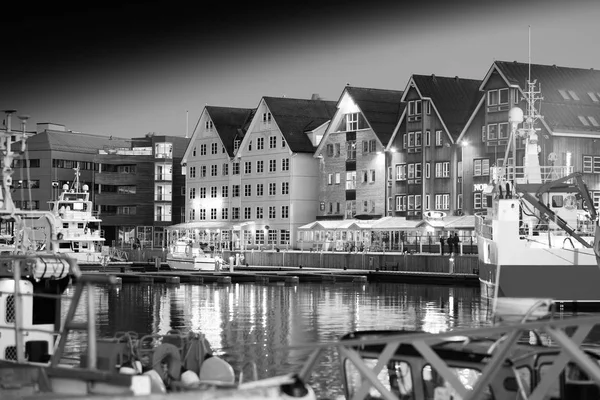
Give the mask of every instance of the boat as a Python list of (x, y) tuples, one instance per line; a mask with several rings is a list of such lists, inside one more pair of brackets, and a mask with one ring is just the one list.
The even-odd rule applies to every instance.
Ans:
[(71, 185), (64, 184), (57, 200), (48, 201), (50, 212), (55, 219), (54, 224), (56, 232), (57, 253), (65, 254), (81, 263), (99, 264), (108, 253), (108, 248), (103, 252), (104, 239), (101, 228), (101, 221), (93, 207), (93, 202), (91, 198), (88, 185), (80, 183), (79, 176), (80, 176), (79, 165), (74, 169), (75, 173), (74, 179)]
[(478, 251), (478, 272), (482, 296), (493, 301), (501, 297), (521, 298), (534, 297), (554, 299), (567, 309), (597, 309), (600, 304), (600, 269), (598, 216), (581, 172), (573, 172), (572, 166), (553, 165), (557, 158), (553, 152), (548, 156), (550, 166), (541, 167), (539, 162), (536, 123), (541, 117), (535, 108), (540, 92), (535, 90), (535, 82), (528, 81), (527, 102), (527, 113), (516, 107), (509, 111), (509, 120), (511, 131), (504, 159), (509, 160), (511, 145), (513, 150), (512, 159), (516, 159), (514, 143), (518, 135), (526, 139), (524, 166), (507, 165), (490, 168), (491, 181), (487, 188), (487, 213), (476, 215), (475, 223)]
[[(600, 324), (600, 316), (594, 315), (556, 318), (556, 304), (550, 299), (506, 299), (500, 301), (502, 310), (510, 310), (505, 319), (498, 319), (493, 326), (454, 330), (436, 334), (418, 331), (392, 330), (370, 330), (349, 332), (333, 344), (324, 344), (311, 355), (311, 360), (317, 360), (328, 346), (336, 347), (339, 355), (342, 383), (345, 399), (357, 399), (443, 400), (448, 399), (504, 400), (549, 398), (558, 400), (577, 399), (596, 399), (600, 397), (600, 345), (584, 342), (593, 326)], [(574, 327), (573, 335), (565, 333)]]
[[(223, 359), (213, 353), (209, 343), (201, 332), (169, 332), (165, 335), (139, 335), (134, 332), (123, 332), (109, 338), (97, 338), (95, 297), (94, 292), (96, 285), (117, 285), (117, 277), (107, 274), (82, 274), (77, 258), (60, 246), (67, 233), (66, 221), (89, 221), (68, 215), (57, 219), (56, 213), (15, 209), (11, 196), (12, 159), (11, 136), (19, 134), (8, 129), (0, 132), (0, 154), (3, 176), (0, 186), (0, 218), (15, 225), (15, 252), (0, 254), (0, 400), (34, 398), (114, 398), (125, 399), (156, 395), (161, 399), (256, 398), (278, 399), (283, 398), (315, 399), (314, 391), (294, 373), (264, 379), (244, 380), (241, 375), (237, 380), (232, 367)], [(81, 204), (70, 211), (91, 211), (87, 196), (68, 196), (80, 192), (70, 189), (54, 204), (53, 211), (60, 210), (63, 206)], [(66, 356), (65, 347), (74, 333), (85, 337), (82, 354), (74, 359)], [(62, 318), (61, 305), (70, 285), (73, 289), (66, 315)]]
[(170, 269), (175, 270), (190, 270), (194, 271), (201, 270), (208, 270), (213, 271), (218, 270), (223, 263), (223, 259), (217, 255), (213, 255), (209, 247), (207, 246), (202, 247), (201, 243), (185, 237), (183, 237), (176, 240), (169, 246), (169, 250), (166, 257), (166, 261)]

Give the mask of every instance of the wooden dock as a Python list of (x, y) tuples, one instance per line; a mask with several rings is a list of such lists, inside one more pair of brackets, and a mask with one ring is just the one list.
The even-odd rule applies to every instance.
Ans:
[(258, 267), (235, 267), (233, 271), (225, 270), (217, 272), (213, 271), (165, 271), (130, 269), (125, 271), (120, 268), (95, 268), (94, 270), (84, 269), (83, 274), (108, 274), (116, 276), (123, 283), (130, 283), (151, 284), (155, 283), (178, 284), (182, 283), (191, 284), (221, 284), (246, 283), (292, 285), (303, 283), (322, 283), (326, 284), (345, 283), (356, 283), (363, 284), (371, 282), (386, 282), (466, 286), (479, 286), (478, 276), (474, 274), (406, 271), (377, 271), (316, 269), (310, 268)]

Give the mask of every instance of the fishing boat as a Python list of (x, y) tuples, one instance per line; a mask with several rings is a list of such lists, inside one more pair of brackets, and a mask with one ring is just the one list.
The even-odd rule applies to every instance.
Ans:
[(56, 232), (57, 252), (73, 258), (80, 263), (88, 263), (99, 264), (103, 255), (102, 248), (105, 242), (101, 228), (101, 221), (93, 207), (88, 185), (80, 183), (79, 176), (80, 176), (79, 165), (74, 169), (75, 175), (72, 185), (64, 184), (58, 199), (49, 201), (49, 210), (55, 219), (54, 223)]
[[(114, 276), (105, 274), (81, 274), (77, 258), (60, 246), (68, 228), (66, 221), (88, 221), (69, 215), (59, 218), (52, 212), (27, 211), (15, 208), (11, 196), (12, 161), (15, 153), (11, 150), (11, 136), (20, 135), (11, 131), (9, 119), (8, 129), (0, 132), (0, 153), (3, 177), (0, 187), (0, 218), (13, 223), (15, 227), (15, 252), (0, 255), (0, 400), (13, 400), (31, 398), (114, 398), (125, 399), (158, 394), (162, 399), (251, 398), (284, 398), (315, 399), (314, 391), (294, 374), (248, 381), (238, 378), (230, 365), (212, 352), (210, 345), (201, 332), (169, 332), (165, 335), (139, 335), (133, 332), (120, 333), (110, 338), (98, 338), (96, 324), (95, 285), (114, 285), (118, 282)], [(87, 196), (68, 196), (80, 192), (70, 189), (54, 204), (53, 211), (79, 204), (70, 211), (91, 211)], [(73, 334), (86, 338), (76, 360), (66, 356), (66, 346)], [(73, 289), (66, 315), (62, 317), (61, 306), (70, 285)], [(76, 315), (83, 307), (84, 315)], [(31, 230), (31, 221), (38, 223)]]
[(222, 259), (217, 255), (212, 254), (207, 246), (202, 247), (199, 242), (184, 237), (176, 240), (169, 247), (169, 251), (166, 257), (166, 261), (170, 269), (175, 270), (209, 270), (213, 271), (219, 269), (219, 265), (223, 263)]
[(535, 90), (535, 82), (528, 81), (526, 116), (520, 108), (510, 109), (509, 116), (511, 131), (504, 160), (509, 160), (511, 145), (513, 150), (512, 161), (517, 159), (514, 144), (517, 136), (524, 137), (526, 145), (523, 166), (507, 165), (490, 168), (491, 181), (487, 188), (487, 213), (476, 216), (475, 227), (477, 238), (479, 265), (479, 276), (483, 296), (493, 300), (504, 297), (520, 298), (535, 297), (554, 299), (565, 307), (596, 308), (600, 303), (600, 278), (598, 217), (592, 200), (581, 173), (573, 171), (572, 166), (554, 166), (556, 159), (554, 152), (549, 155), (550, 166), (540, 167), (538, 155), (539, 150), (536, 123), (541, 117), (535, 108), (540, 92)]

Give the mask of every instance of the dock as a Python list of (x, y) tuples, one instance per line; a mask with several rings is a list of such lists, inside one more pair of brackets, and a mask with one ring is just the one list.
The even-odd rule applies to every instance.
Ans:
[(404, 271), (340, 270), (309, 268), (246, 266), (234, 267), (233, 271), (228, 269), (220, 271), (170, 271), (139, 267), (118, 265), (105, 267), (85, 267), (81, 269), (84, 274), (108, 274), (116, 276), (123, 283), (151, 284), (155, 283), (178, 284), (221, 284), (246, 283), (288, 285), (294, 285), (302, 283), (321, 283), (325, 284), (348, 283), (366, 284), (372, 282), (382, 282), (424, 284), (464, 286), (479, 286), (479, 280), (477, 274), (431, 272)]

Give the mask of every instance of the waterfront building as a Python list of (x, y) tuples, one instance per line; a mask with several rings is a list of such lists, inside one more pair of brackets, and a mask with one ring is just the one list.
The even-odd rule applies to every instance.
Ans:
[(234, 159), (255, 112), (254, 109), (226, 107), (206, 106), (202, 112), (197, 123), (188, 146), (181, 161), (185, 175), (187, 192), (185, 203), (185, 217), (182, 224), (175, 225), (169, 229), (177, 234), (188, 235), (194, 239), (209, 243), (224, 249), (239, 248), (240, 244), (239, 232), (241, 201), (239, 185), (240, 177), (240, 165), (239, 160)]
[[(316, 218), (319, 228), (315, 234), (326, 236), (322, 239), (336, 247), (365, 245), (371, 242), (371, 237), (362, 237), (358, 232), (358, 225), (365, 226), (370, 224), (364, 220), (376, 220), (386, 215), (386, 157), (384, 150), (388, 144), (404, 108), (401, 91), (347, 86), (343, 91), (336, 105), (336, 112), (314, 155), (319, 164), (319, 206)], [(302, 240), (308, 243), (315, 241), (310, 230)], [(335, 221), (350, 220), (342, 226)], [(338, 229), (333, 229), (334, 224)]]
[(187, 144), (188, 138), (152, 135), (141, 138), (127, 139), (69, 131), (63, 125), (52, 123), (39, 123), (36, 131), (27, 140), (26, 151), (14, 160), (13, 185), (15, 189), (13, 197), (16, 206), (23, 209), (48, 210), (48, 202), (57, 199), (64, 185), (71, 185), (75, 177), (75, 168), (79, 168), (81, 185), (88, 184), (95, 209), (102, 221), (101, 229), (107, 245), (130, 246), (138, 236), (144, 246), (162, 247), (164, 243), (163, 231), (166, 226), (180, 221), (180, 209), (184, 207), (181, 188), (185, 183), (179, 168), (179, 161)]
[[(491, 66), (480, 85), (479, 89), (483, 95), (457, 140), (464, 145), (458, 153), (458, 166), (463, 168), (462, 188), (463, 196), (462, 210), (468, 214), (482, 212), (487, 206), (485, 187), (490, 179), (490, 167), (504, 165), (509, 136), (508, 111), (516, 105), (526, 112), (524, 92), (528, 90), (527, 80), (537, 81), (536, 89), (540, 91), (542, 99), (539, 105), (542, 117), (537, 125), (538, 159), (544, 173), (552, 175), (553, 168), (564, 167), (583, 173), (583, 178), (590, 191), (596, 208), (600, 208), (600, 72), (596, 70), (514, 62), (496, 61)], [(516, 166), (523, 166), (525, 154), (525, 137), (519, 136), (515, 139), (516, 149)], [(513, 165), (512, 148), (508, 156), (508, 165)]]
[(143, 247), (164, 247), (166, 243), (165, 227), (182, 222), (185, 206), (185, 178), (181, 172), (181, 160), (189, 142), (189, 138), (150, 133), (143, 137), (118, 141), (108, 138), (103, 147), (97, 151), (94, 160), (98, 170), (94, 173), (96, 189), (94, 200), (95, 206), (98, 210), (107, 244), (114, 246), (131, 246), (137, 237)]
[(319, 161), (313, 157), (316, 148), (328, 128), (335, 111), (335, 102), (321, 100), (315, 94), (311, 100), (280, 97), (262, 97), (252, 120), (236, 155), (236, 159), (240, 164), (240, 174), (237, 181), (232, 183), (233, 187), (237, 184), (241, 199), (241, 206), (239, 218), (241, 225), (242, 248), (292, 248), (297, 246), (297, 228), (313, 220), (319, 209), (319, 192), (317, 183), (320, 175)]

